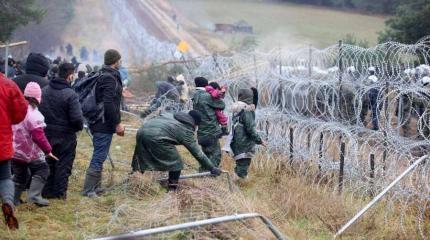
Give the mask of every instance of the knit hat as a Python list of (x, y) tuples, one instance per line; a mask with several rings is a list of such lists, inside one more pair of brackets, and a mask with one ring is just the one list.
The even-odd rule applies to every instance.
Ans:
[(40, 86), (35, 82), (29, 82), (26, 86), (26, 87), (24, 91), (24, 96), (27, 97), (35, 98), (38, 102), (40, 105), (41, 101), (42, 93)]
[(206, 78), (202, 77), (196, 77), (194, 81), (195, 81), (195, 86), (198, 87), (206, 87), (208, 84), (208, 80)]
[(240, 89), (238, 93), (238, 100), (247, 104), (253, 104), (254, 100), (253, 91), (251, 89), (247, 88), (245, 89)]
[(104, 64), (108, 66), (115, 64), (115, 63), (121, 59), (121, 55), (120, 54), (117, 50), (111, 49), (110, 49), (106, 51), (104, 55)]
[(46, 57), (39, 53), (30, 53), (27, 58), (25, 68), (27, 74), (32, 74), (44, 77), (46, 76), (50, 67), (49, 61)]
[(191, 110), (191, 112), (190, 110), (188, 114), (194, 119), (195, 126), (196, 125), (200, 125), (201, 121), (202, 121), (200, 112), (199, 112), (195, 110)]

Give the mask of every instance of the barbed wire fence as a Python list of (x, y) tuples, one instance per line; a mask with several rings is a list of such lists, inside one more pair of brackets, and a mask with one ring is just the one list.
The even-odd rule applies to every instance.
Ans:
[[(378, 45), (369, 49), (341, 43), (321, 50), (311, 47), (299, 49), (294, 51), (277, 49), (268, 53), (253, 52), (224, 57), (215, 55), (195, 63), (188, 75), (188, 80), (200, 75), (227, 84), (229, 88), (228, 107), (234, 99), (239, 88), (253, 86), (259, 89), (260, 105), (257, 111), (257, 127), (267, 140), (269, 146), (266, 150), (260, 149), (260, 153), (268, 156), (258, 158), (257, 166), (276, 165), (281, 168), (288, 165), (292, 167), (298, 175), (306, 179), (313, 178), (316, 183), (331, 183), (335, 192), (347, 191), (362, 198), (371, 196), (380, 191), (404, 171), (415, 160), (428, 153), (430, 141), (430, 107), (430, 90), (429, 86), (430, 68), (430, 40), (428, 36), (412, 46), (393, 42)], [(411, 212), (416, 212), (416, 226), (422, 238), (427, 238), (430, 229), (425, 223), (429, 216), (430, 184), (429, 171), (430, 164), (428, 160), (417, 168), (386, 197), (387, 204), (386, 215), (390, 216), (394, 210), (393, 206), (401, 205), (401, 216)], [(276, 162), (270, 157), (275, 152), (289, 157)]]
[[(260, 97), (257, 112), (257, 127), (268, 143), (267, 149), (260, 148), (253, 164), (258, 168), (264, 169), (268, 166), (281, 170), (287, 168), (293, 169), (295, 174), (307, 182), (329, 189), (335, 194), (347, 193), (361, 199), (373, 196), (383, 189), (417, 159), (427, 154), (430, 144), (430, 89), (427, 85), (430, 81), (430, 38), (425, 38), (415, 44), (408, 45), (392, 42), (378, 45), (370, 49), (341, 43), (323, 49), (317, 49), (311, 46), (293, 51), (277, 49), (267, 53), (256, 52), (242, 53), (227, 56), (215, 55), (184, 62), (185, 76), (191, 86), (193, 77), (202, 76), (230, 87), (226, 99), (227, 113), (239, 89), (245, 87), (258, 87)], [(143, 203), (141, 208), (117, 208), (128, 213), (122, 216), (148, 216), (144, 209), (169, 209), (169, 214), (158, 214), (160, 221), (151, 217), (147, 227), (173, 224), (223, 215), (252, 211), (239, 192), (232, 193), (216, 179), (190, 180), (184, 191), (177, 195), (169, 195), (163, 199), (155, 193), (154, 201)], [(395, 217), (407, 237), (406, 224), (414, 224), (418, 233), (423, 239), (427, 239), (430, 231), (428, 224), (430, 193), (430, 164), (427, 160), (421, 164), (405, 179), (385, 196), (386, 221)], [(269, 238), (266, 231), (256, 231), (255, 223), (238, 222), (241, 227), (200, 228), (187, 233), (187, 237), (197, 238), (204, 236), (234, 238), (245, 235), (261, 239)], [(164, 102), (160, 110), (172, 109), (173, 102)], [(120, 213), (116, 212), (110, 223), (117, 223)], [(405, 218), (413, 213), (417, 218), (411, 223)], [(197, 204), (184, 205), (183, 197)], [(177, 210), (174, 217), (170, 208), (176, 206)], [(116, 224), (114, 229), (119, 228), (124, 232), (124, 226)], [(273, 158), (274, 154), (287, 156), (282, 158)], [(187, 109), (192, 105), (188, 103), (181, 107)], [(215, 207), (216, 202), (224, 203)]]

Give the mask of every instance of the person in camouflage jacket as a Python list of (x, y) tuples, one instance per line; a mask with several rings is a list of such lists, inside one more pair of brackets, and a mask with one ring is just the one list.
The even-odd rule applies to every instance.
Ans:
[(234, 103), (232, 107), (233, 117), (232, 121), (233, 127), (232, 133), (233, 135), (231, 146), (236, 163), (235, 172), (239, 178), (246, 178), (251, 161), (251, 160), (255, 153), (255, 145), (260, 144), (264, 145), (263, 141), (256, 131), (255, 120), (255, 114), (256, 98), (253, 97), (258, 93), (250, 89), (240, 89), (238, 95), (238, 101)]
[(194, 137), (195, 128), (201, 123), (201, 117), (199, 113), (195, 111), (190, 111), (189, 113), (179, 112), (174, 114), (166, 113), (147, 121), (139, 130), (136, 137), (136, 145), (132, 163), (132, 168), (133, 172), (138, 171), (142, 173), (146, 171), (169, 171), (169, 190), (175, 190), (177, 186), (179, 177), (184, 164), (179, 153), (176, 148), (177, 145), (184, 145), (188, 150), (204, 168), (210, 170), (213, 175), (219, 175), (222, 171), (215, 167), (212, 162), (200, 149)]
[[(205, 88), (208, 84), (208, 80), (202, 77), (198, 77), (195, 79), (196, 89), (192, 97), (193, 109), (199, 112), (202, 117), (202, 121), (197, 132), (199, 145), (201, 146), (203, 151), (211, 160), (213, 165), (217, 167), (221, 164), (221, 147), (218, 139), (222, 136), (222, 132), (221, 127), (218, 122), (216, 116), (215, 109), (225, 110), (225, 103), (220, 99), (213, 99), (211, 95), (207, 92), (206, 92)], [(206, 170), (205, 166), (201, 166), (201, 171)]]

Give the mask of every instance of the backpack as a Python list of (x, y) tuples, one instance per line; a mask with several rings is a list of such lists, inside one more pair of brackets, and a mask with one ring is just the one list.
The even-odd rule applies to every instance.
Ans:
[(96, 100), (96, 96), (95, 92), (97, 84), (99, 80), (102, 76), (102, 72), (96, 72), (89, 75), (77, 83), (73, 87), (75, 91), (78, 95), (84, 117), (89, 124), (93, 124), (104, 117), (104, 106), (103, 101), (97, 104)]

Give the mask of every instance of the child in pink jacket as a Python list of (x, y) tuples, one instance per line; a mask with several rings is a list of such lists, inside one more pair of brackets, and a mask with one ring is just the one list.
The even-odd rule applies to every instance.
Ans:
[(28, 194), (27, 201), (35, 204), (39, 206), (45, 206), (49, 205), (49, 201), (41, 197), (41, 193), (49, 175), (49, 167), (44, 158), (49, 157), (53, 159), (58, 160), (51, 152), (52, 148), (47, 139), (44, 132), (45, 124), (43, 115), (39, 112), (38, 107), (41, 101), (41, 90), (39, 85), (33, 81), (27, 84), (24, 92), (24, 96), (29, 103), (26, 117), (20, 124), (13, 125), (14, 141), (14, 147), (15, 153), (12, 159), (12, 167), (14, 175), (15, 189), (15, 205), (22, 203), (20, 198), (22, 193), (26, 188), (30, 171), (32, 177)]
[[(208, 86), (205, 87), (206, 92), (207, 92), (215, 99), (223, 99), (225, 95), (227, 88), (226, 86), (220, 87), (218, 83), (214, 82), (210, 82)], [(223, 135), (228, 135), (228, 130), (227, 126), (228, 122), (228, 118), (223, 112), (221, 109), (215, 109), (215, 113), (217, 118), (218, 123), (222, 126)]]

